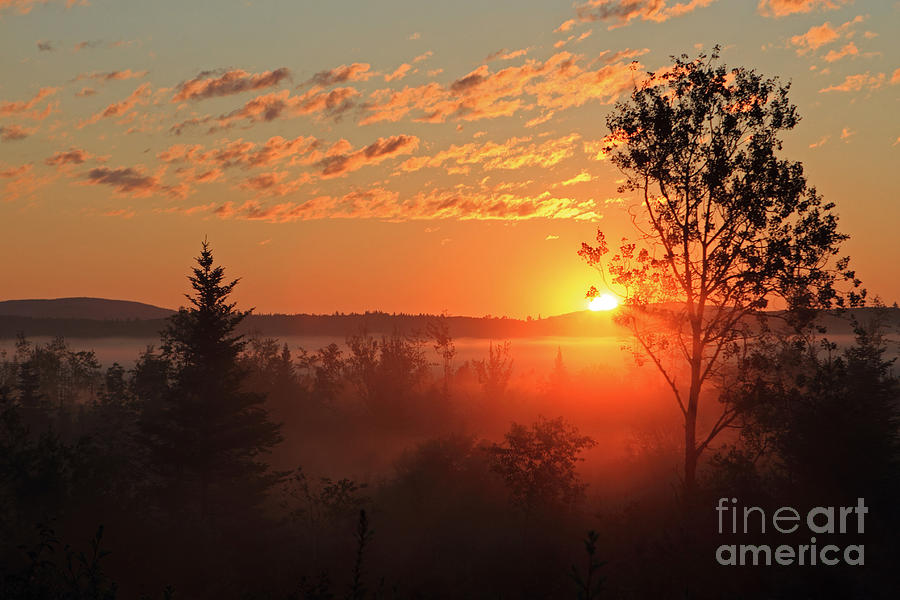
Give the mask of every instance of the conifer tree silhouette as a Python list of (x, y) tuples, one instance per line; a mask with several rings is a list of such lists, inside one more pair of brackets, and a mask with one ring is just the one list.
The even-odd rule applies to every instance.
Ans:
[(195, 294), (186, 296), (191, 303), (171, 317), (163, 336), (162, 352), (171, 365), (171, 385), (158, 410), (150, 411), (143, 427), (149, 436), (154, 464), (161, 475), (173, 483), (177, 493), (184, 497), (185, 507), (196, 506), (200, 515), (206, 518), (228, 506), (245, 508), (260, 503), (266, 489), (279, 479), (259, 458), (281, 440), (280, 425), (271, 422), (264, 406), (265, 395), (243, 389), (246, 374), (237, 361), (245, 346), (242, 335), (236, 333), (237, 326), (252, 311), (241, 311), (228, 299), (239, 280), (226, 281), (223, 267), (215, 265), (210, 245), (204, 240), (200, 255), (189, 279)]

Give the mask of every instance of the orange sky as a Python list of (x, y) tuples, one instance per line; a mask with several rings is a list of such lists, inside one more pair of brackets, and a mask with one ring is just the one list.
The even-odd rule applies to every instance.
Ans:
[(575, 253), (601, 224), (612, 240), (630, 232), (626, 209), (633, 201), (616, 194), (617, 173), (596, 155), (608, 108), (633, 86), (634, 71), (663, 68), (671, 55), (724, 46), (724, 61), (788, 79), (803, 120), (786, 138), (784, 155), (804, 162), (811, 183), (838, 208), (843, 229), (853, 237), (845, 246), (866, 286), (889, 302), (900, 298), (894, 238), (900, 214), (891, 176), (900, 158), (899, 4), (812, 0), (649, 2), (456, 2), (443, 5), (405, 1), (296, 4), (287, 0), (131, 3), (37, 0), (0, 0), (0, 253), (1, 298), (99, 296), (178, 306), (186, 289), (185, 275), (204, 235), (231, 274), (243, 277), (237, 300), (262, 312), (392, 311), (515, 316), (555, 314), (585, 308), (584, 290), (596, 280)]

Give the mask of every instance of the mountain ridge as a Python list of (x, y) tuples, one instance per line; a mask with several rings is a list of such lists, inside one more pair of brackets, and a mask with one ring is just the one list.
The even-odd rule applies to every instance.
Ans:
[(15, 299), (0, 301), (0, 315), (5, 316), (36, 318), (110, 320), (141, 320), (166, 318), (175, 311), (146, 303), (134, 301), (89, 297), (67, 297), (63, 298), (39, 299)]
[[(167, 326), (166, 318), (176, 311), (139, 302), (81, 297), (56, 299), (0, 301), (0, 338), (13, 338), (21, 333), (27, 336), (58, 336), (81, 338), (119, 337), (126, 338), (154, 338)], [(424, 334), (437, 315), (393, 313), (368, 311), (364, 313), (302, 314), (251, 314), (240, 326), (241, 333), (265, 337), (277, 337), (286, 335), (313, 336), (349, 336), (364, 332), (374, 335), (388, 335), (397, 332), (409, 335)], [(453, 337), (496, 339), (535, 337), (586, 337), (621, 336), (627, 332), (613, 321), (614, 311), (602, 312), (580, 311), (536, 319), (528, 318), (447, 316), (445, 321)], [(853, 333), (847, 320), (826, 316), (830, 331)], [(888, 309), (889, 319), (896, 327), (900, 327), (900, 309)], [(862, 317), (874, 309), (855, 309), (854, 316)]]

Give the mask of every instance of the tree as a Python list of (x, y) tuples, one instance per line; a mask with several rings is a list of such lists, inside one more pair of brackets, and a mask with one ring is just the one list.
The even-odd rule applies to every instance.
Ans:
[(472, 361), (479, 382), (482, 386), (487, 397), (493, 400), (498, 400), (504, 396), (512, 374), (513, 360), (510, 355), (511, 344), (508, 340), (495, 346), (490, 341), (489, 348), (489, 354), (487, 359)]
[(433, 342), (433, 347), (435, 351), (441, 358), (441, 365), (443, 372), (443, 392), (445, 397), (449, 397), (450, 391), (450, 382), (453, 372), (453, 361), (456, 355), (456, 350), (454, 342), (450, 332), (449, 324), (447, 314), (443, 313), (440, 317), (429, 320), (427, 327), (427, 332), (429, 337)]
[(196, 498), (201, 517), (208, 517), (212, 514), (213, 488), (219, 505), (230, 502), (250, 507), (262, 500), (263, 492), (279, 479), (259, 457), (281, 441), (279, 425), (271, 422), (263, 405), (266, 396), (245, 389), (246, 370), (239, 365), (239, 358), (245, 346), (243, 336), (235, 333), (237, 326), (251, 311), (240, 311), (227, 300), (239, 280), (226, 281), (223, 267), (215, 265), (209, 245), (205, 240), (190, 279), (195, 295), (186, 295), (191, 304), (171, 317), (163, 336), (163, 356), (171, 367), (171, 385), (163, 396), (161, 406), (145, 411), (144, 431), (148, 434), (154, 462), (161, 475), (172, 483), (190, 497)]
[(757, 349), (742, 372), (742, 378), (728, 390), (735, 398), (735, 405), (744, 423), (738, 443), (726, 457), (717, 457), (719, 467), (731, 468), (735, 461), (747, 457), (752, 469), (768, 477), (766, 489), (794, 495), (803, 494), (802, 500), (837, 504), (863, 496), (874, 505), (883, 506), (886, 513), (896, 504), (900, 490), (900, 441), (897, 434), (900, 423), (900, 382), (891, 371), (895, 359), (887, 359), (888, 343), (880, 315), (866, 324), (855, 322), (856, 343), (840, 352), (833, 343), (816, 350), (783, 343)]
[(580, 434), (577, 428), (565, 422), (562, 417), (552, 419), (541, 417), (529, 427), (513, 423), (509, 432), (505, 434), (504, 444), (494, 444), (488, 447), (492, 469), (503, 477), (511, 493), (513, 502), (530, 513), (537, 508), (548, 508), (557, 509), (570, 507), (582, 497), (587, 486), (582, 483), (575, 470), (581, 452), (596, 445), (592, 438)]
[[(838, 231), (834, 209), (807, 182), (801, 163), (780, 158), (781, 132), (793, 129), (800, 117), (788, 98), (789, 85), (744, 68), (728, 69), (718, 61), (718, 48), (709, 56), (674, 58), (673, 66), (647, 78), (635, 88), (628, 102), (618, 103), (606, 120), (610, 133), (605, 140), (604, 153), (625, 177), (619, 193), (636, 192), (640, 203), (631, 214), (638, 240), (623, 240), (619, 252), (609, 259), (605, 235), (598, 230), (596, 245), (584, 244), (579, 252), (626, 301), (620, 318), (636, 339), (636, 351), (656, 365), (670, 387), (684, 418), (684, 491), (690, 497), (695, 486), (698, 459), (711, 442), (735, 417), (727, 404), (706, 432), (698, 432), (698, 413), (703, 386), (754, 333), (752, 315), (760, 316), (774, 298), (781, 298), (794, 326), (805, 324), (817, 310), (859, 301), (865, 295), (854, 291), (859, 284), (845, 258), (837, 259), (840, 243), (848, 237)], [(852, 283), (849, 292), (838, 291), (841, 279)], [(599, 292), (591, 287), (589, 298)]]

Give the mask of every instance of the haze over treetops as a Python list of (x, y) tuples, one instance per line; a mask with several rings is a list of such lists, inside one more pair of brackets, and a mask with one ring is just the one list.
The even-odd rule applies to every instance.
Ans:
[(584, 291), (597, 279), (574, 253), (601, 223), (611, 241), (631, 232), (627, 207), (634, 201), (617, 193), (619, 175), (598, 151), (610, 105), (626, 96), (643, 73), (667, 67), (671, 54), (700, 54), (721, 43), (723, 61), (791, 81), (791, 97), (804, 119), (785, 139), (784, 157), (803, 161), (810, 181), (837, 209), (850, 241), (844, 246), (866, 287), (889, 302), (900, 298), (894, 229), (900, 217), (892, 175), (900, 155), (897, 103), (900, 98), (900, 4), (887, 2), (799, 0), (657, 2), (597, 0), (577, 4), (536, 2), (370, 3), (221, 2), (209, 3), (0, 0), (0, 253), (1, 298), (100, 296), (174, 307), (183, 303), (184, 277), (205, 235), (231, 276), (243, 277), (235, 300), (260, 312), (317, 313), (367, 310), (513, 316), (560, 314), (585, 309)]

